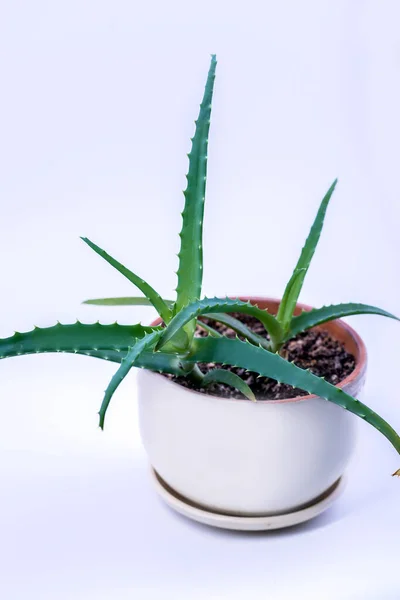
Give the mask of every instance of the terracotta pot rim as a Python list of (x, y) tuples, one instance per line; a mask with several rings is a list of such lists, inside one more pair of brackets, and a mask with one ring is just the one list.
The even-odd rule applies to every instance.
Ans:
[[(355, 356), (356, 364), (355, 369), (344, 379), (335, 386), (340, 389), (346, 386), (361, 376), (366, 367), (367, 359), (367, 353), (365, 345), (359, 334), (349, 325), (340, 318), (334, 321), (352, 338), (356, 345), (357, 351)], [(201, 393), (194, 389), (186, 388), (171, 380), (166, 379), (163, 375), (149, 371), (149, 372), (158, 377), (162, 376), (169, 383), (187, 391), (204, 397), (211, 398), (221, 401), (241, 402), (246, 401), (255, 404), (250, 400), (244, 397), (243, 399), (227, 397), (221, 397), (214, 395)], [(291, 398), (277, 399), (268, 399), (260, 401), (260, 403), (277, 404), (281, 404), (298, 402), (311, 400), (320, 397), (315, 394), (309, 394)], [(276, 298), (257, 296), (233, 296), (230, 298), (237, 298), (243, 301), (249, 301), (254, 304), (263, 303), (278, 303), (281, 301)], [(301, 303), (297, 303), (296, 307), (300, 307), (304, 311), (310, 310), (314, 307)], [(151, 323), (152, 327), (161, 323), (162, 318), (158, 318)]]

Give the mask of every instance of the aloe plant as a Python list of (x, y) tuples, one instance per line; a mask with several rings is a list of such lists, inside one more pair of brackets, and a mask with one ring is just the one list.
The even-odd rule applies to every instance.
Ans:
[[(285, 342), (310, 328), (341, 317), (360, 314), (375, 314), (399, 320), (391, 313), (370, 305), (351, 303), (326, 306), (294, 315), (297, 302), (321, 233), (328, 206), (337, 183), (333, 182), (322, 201), (298, 261), (286, 287), (277, 314), (273, 315), (252, 303), (230, 298), (201, 298), (203, 268), (202, 253), (202, 233), (207, 171), (208, 140), (217, 57), (213, 55), (191, 147), (180, 236), (181, 242), (177, 274), (176, 299), (165, 300), (148, 283), (87, 238), (82, 238), (85, 243), (130, 281), (144, 295), (140, 297), (108, 298), (86, 300), (86, 304), (110, 306), (153, 306), (163, 322), (163, 326), (147, 327), (137, 324), (130, 326), (74, 323), (70, 325), (57, 324), (48, 328), (37, 328), (25, 333), (16, 332), (12, 337), (0, 340), (0, 358), (34, 353), (65, 352), (88, 355), (120, 364), (106, 391), (100, 409), (100, 425), (103, 429), (105, 416), (113, 394), (133, 366), (189, 378), (200, 388), (220, 381), (239, 390), (246, 398), (256, 400), (250, 387), (237, 375), (219, 366), (204, 374), (198, 365), (205, 362), (239, 367), (317, 395), (342, 407), (368, 422), (384, 435), (400, 454), (400, 437), (386, 421), (360, 401), (308, 371), (303, 370), (281, 357), (279, 351)], [(265, 328), (266, 336), (257, 335), (231, 313), (250, 315), (259, 320)], [(234, 330), (240, 338), (229, 339), (208, 324), (210, 320), (223, 324)], [(197, 325), (206, 331), (206, 337), (194, 336)], [(207, 317), (208, 323), (202, 322), (201, 317)]]

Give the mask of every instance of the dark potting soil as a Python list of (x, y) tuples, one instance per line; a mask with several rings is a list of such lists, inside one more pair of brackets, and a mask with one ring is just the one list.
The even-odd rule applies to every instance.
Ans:
[[(333, 338), (325, 331), (312, 329), (298, 335), (284, 344), (280, 352), (281, 356), (304, 369), (308, 369), (314, 374), (324, 378), (330, 383), (335, 385), (347, 377), (355, 369), (355, 359), (353, 355), (346, 351), (343, 344)], [(217, 365), (213, 363), (200, 363), (199, 366), (204, 374), (217, 366), (233, 372), (240, 376), (251, 388), (258, 400), (279, 399), (291, 398), (307, 394), (307, 392), (283, 383), (279, 383), (273, 379), (263, 377), (257, 379), (257, 374), (246, 371), (242, 368)], [(221, 383), (212, 384), (204, 388), (200, 388), (188, 378), (165, 375), (170, 379), (179, 384), (190, 389), (194, 389), (198, 392), (221, 397), (243, 398), (242, 394), (234, 388)], [(256, 333), (266, 338), (268, 337), (262, 324), (256, 319), (250, 316), (241, 314), (233, 314)], [(202, 317), (202, 320), (227, 337), (236, 337), (235, 333), (227, 327)], [(198, 327), (196, 331), (196, 336), (204, 336), (208, 334)]]

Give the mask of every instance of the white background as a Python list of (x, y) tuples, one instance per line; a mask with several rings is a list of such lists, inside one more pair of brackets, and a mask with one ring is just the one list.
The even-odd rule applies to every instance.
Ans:
[[(313, 304), (361, 300), (400, 314), (399, 276), (400, 53), (399, 4), (394, 1), (212, 2), (171, 2), (3, 0), (0, 5), (0, 177), (1, 335), (76, 319), (129, 322), (152, 319), (150, 309), (101, 309), (79, 305), (87, 297), (132, 294), (132, 286), (80, 241), (79, 235), (88, 236), (148, 280), (165, 296), (173, 295), (189, 138), (192, 134), (211, 54), (219, 55), (210, 137), (208, 190), (205, 220), (205, 295), (240, 294), (281, 295), (322, 196), (336, 176), (340, 178), (301, 300)], [(116, 367), (91, 358), (47, 355), (12, 359), (0, 363), (0, 597), (5, 600), (38, 599), (77, 600), (271, 598), (390, 600), (399, 598), (399, 481), (388, 477), (400, 464), (393, 449), (375, 430), (362, 423), (357, 453), (349, 471), (347, 491), (333, 509), (307, 525), (280, 533), (250, 535), (219, 532), (189, 522), (165, 509), (151, 488), (137, 426), (134, 377), (131, 373), (113, 401), (105, 434), (97, 429), (97, 412), (104, 388)], [(371, 366), (365, 400), (399, 429), (400, 413), (397, 384), (399, 325), (374, 316), (350, 319), (367, 342)]]

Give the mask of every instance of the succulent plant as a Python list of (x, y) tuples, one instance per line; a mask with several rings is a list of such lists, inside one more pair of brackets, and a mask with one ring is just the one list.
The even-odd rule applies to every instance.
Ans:
[[(119, 363), (118, 369), (107, 387), (99, 413), (102, 428), (109, 403), (116, 389), (133, 366), (190, 378), (199, 388), (215, 382), (222, 382), (237, 389), (249, 399), (256, 400), (253, 392), (244, 380), (232, 372), (222, 368), (216, 368), (204, 374), (199, 367), (199, 362), (236, 366), (296, 387), (334, 403), (362, 418), (381, 432), (400, 454), (400, 437), (386, 421), (368, 407), (339, 388), (286, 360), (278, 353), (283, 344), (301, 332), (331, 320), (357, 314), (375, 314), (399, 320), (393, 315), (377, 307), (356, 303), (339, 304), (306, 311), (295, 317), (294, 312), (302, 286), (320, 236), (327, 208), (337, 182), (333, 182), (323, 199), (298, 261), (286, 287), (277, 314), (273, 315), (251, 303), (231, 298), (201, 298), (203, 267), (202, 233), (207, 171), (207, 154), (212, 100), (217, 58), (213, 55), (191, 146), (180, 237), (179, 265), (177, 275), (176, 300), (164, 300), (148, 283), (124, 266), (87, 238), (82, 238), (93, 250), (129, 280), (139, 289), (144, 297), (108, 298), (86, 301), (87, 304), (116, 306), (127, 305), (153, 305), (163, 322), (163, 326), (147, 327), (137, 324), (131, 326), (115, 324), (110, 325), (77, 323), (66, 325), (60, 324), (47, 328), (36, 328), (26, 333), (16, 332), (12, 337), (0, 340), (0, 358), (33, 353), (66, 352), (87, 355)], [(259, 336), (229, 313), (242, 313), (258, 319), (264, 326), (268, 337)], [(228, 338), (209, 325), (198, 319), (202, 316), (228, 326), (238, 334), (236, 339)], [(204, 337), (195, 336), (196, 326), (202, 327), (208, 334)]]

